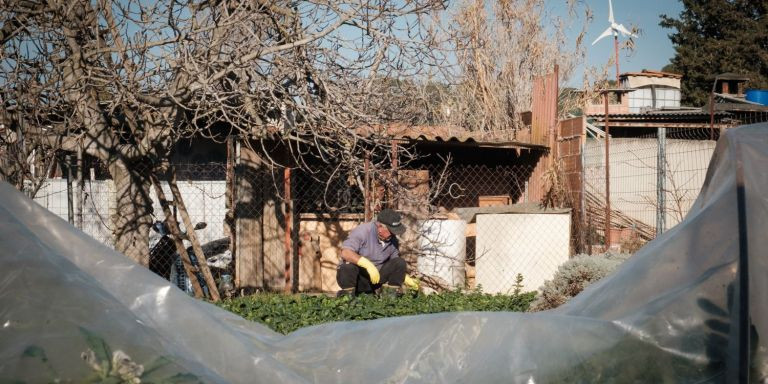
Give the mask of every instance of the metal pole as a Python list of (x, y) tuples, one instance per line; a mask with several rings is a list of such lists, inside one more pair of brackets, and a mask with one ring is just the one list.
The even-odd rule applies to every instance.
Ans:
[(714, 140), (714, 92), (713, 90), (710, 94), (709, 102), (710, 106), (710, 140)]
[(370, 189), (370, 174), (369, 176), (370, 168), (370, 159), (368, 154), (366, 153), (365, 157), (364, 166), (364, 221), (372, 220), (373, 216), (371, 209), (371, 202)]
[[(739, 244), (738, 269), (735, 289), (737, 293), (735, 301), (739, 303), (731, 311), (732, 324), (737, 324), (736, 330), (731, 332), (731, 338), (730, 343), (737, 349), (735, 354), (736, 364), (729, 363), (725, 379), (729, 382), (746, 384), (750, 382), (750, 363), (751, 329), (749, 283), (749, 262), (747, 210), (746, 205), (744, 167), (740, 143), (735, 145), (736, 161), (737, 212)], [(729, 348), (732, 353), (733, 349)]]
[(657, 134), (658, 147), (657, 160), (657, 205), (656, 236), (660, 236), (665, 229), (666, 209), (666, 201), (665, 197), (666, 185), (666, 128), (659, 127)]
[(614, 40), (615, 58), (616, 64), (615, 62), (616, 70), (616, 85), (614, 86), (618, 87), (620, 86), (619, 81), (620, 76), (619, 63), (619, 55), (618, 40), (618, 36), (614, 34)]
[(605, 198), (606, 205), (605, 216), (605, 251), (607, 252), (610, 248), (612, 243), (611, 240), (611, 217), (610, 194), (610, 142), (609, 119), (609, 92), (604, 92), (605, 108), (605, 116), (604, 120), (605, 138)]
[(293, 291), (292, 272), (292, 244), (291, 240), (292, 234), (292, 215), (293, 207), (291, 193), (291, 168), (287, 166), (284, 170), (284, 183), (285, 205), (285, 224), (284, 237), (285, 253), (284, 257), (285, 267), (285, 285), (284, 290), (287, 294)]
[[(580, 197), (580, 212), (582, 228), (581, 235), (582, 245), (586, 244), (587, 238), (584, 229), (586, 226), (587, 231), (591, 230), (591, 223), (587, 226), (586, 219), (587, 221), (587, 216), (585, 188), (585, 168), (586, 160), (585, 155), (586, 133), (586, 119), (582, 116), (582, 132), (579, 145), (580, 157), (580, 173), (579, 177), (580, 183), (579, 189)], [(589, 247), (591, 252), (591, 244), (590, 242)], [(588, 238), (591, 243), (591, 236)]]
[(71, 155), (65, 155), (65, 161), (67, 169), (67, 204), (68, 222), (74, 226), (74, 193), (73, 182), (74, 180), (72, 159)]
[[(399, 152), (399, 148), (397, 142), (393, 140), (391, 143), (391, 154), (392, 178), (392, 183), (398, 183)], [(389, 191), (391, 209), (398, 209), (398, 200), (392, 193), (391, 187)], [(397, 193), (397, 189), (393, 192)]]
[(237, 208), (237, 204), (239, 200), (239, 182), (238, 178), (241, 171), (240, 167), (241, 161), (241, 138), (236, 135), (232, 141), (233, 145), (232, 173), (231, 174), (232, 180), (231, 184), (232, 192), (231, 203), (232, 201), (232, 225), (233, 237), (231, 242), (232, 246), (232, 255), (235, 262), (235, 269), (234, 284), (237, 289), (242, 287), (240, 267), (242, 267), (241, 255), (239, 254), (241, 237), (241, 226), (239, 220), (239, 212)]
[(77, 186), (74, 196), (75, 198), (75, 219), (76, 227), (82, 230), (83, 228), (83, 205), (84, 201), (83, 197), (84, 187), (84, 177), (83, 173), (84, 167), (83, 150), (81, 146), (78, 146), (77, 153), (77, 164), (76, 168)]

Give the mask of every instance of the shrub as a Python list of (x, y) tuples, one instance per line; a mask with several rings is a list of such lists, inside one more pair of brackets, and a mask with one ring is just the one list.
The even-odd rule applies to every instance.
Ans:
[(509, 295), (497, 295), (485, 294), (479, 291), (454, 291), (437, 294), (409, 296), (394, 298), (362, 295), (353, 299), (322, 296), (266, 294), (260, 294), (232, 299), (221, 302), (219, 306), (250, 320), (259, 322), (278, 332), (286, 334), (303, 327), (334, 321), (367, 320), (389, 317), (445, 312), (468, 311), (513, 311), (522, 312), (527, 310), (536, 293), (532, 292)]
[(611, 273), (624, 261), (632, 255), (624, 253), (618, 254), (606, 253), (604, 254), (590, 255), (580, 254), (562, 264), (558, 269), (551, 280), (547, 280), (540, 289), (540, 294), (531, 305), (530, 311), (540, 311), (555, 308), (563, 304), (579, 293), (591, 284), (601, 279)]

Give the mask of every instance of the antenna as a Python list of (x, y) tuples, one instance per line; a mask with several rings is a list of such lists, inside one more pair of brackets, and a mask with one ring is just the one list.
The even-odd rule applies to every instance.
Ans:
[(611, 35), (611, 33), (614, 37), (614, 46), (616, 66), (616, 86), (619, 86), (619, 65), (618, 42), (618, 35), (620, 32), (623, 36), (627, 36), (637, 38), (638, 36), (630, 31), (621, 24), (617, 24), (615, 21), (612, 5), (612, 1), (608, 0), (609, 4), (609, 15), (608, 20), (610, 24), (608, 28), (591, 44), (594, 45), (600, 40)]

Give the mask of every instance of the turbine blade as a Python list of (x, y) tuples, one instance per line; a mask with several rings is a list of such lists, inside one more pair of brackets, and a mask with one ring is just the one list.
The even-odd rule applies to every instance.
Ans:
[(626, 28), (621, 24), (619, 24), (614, 27), (614, 28), (620, 32), (625, 36), (630, 36), (636, 38), (637, 38), (637, 35), (634, 34)]
[(615, 23), (613, 11), (612, 6), (612, 2), (613, 1), (609, 0), (609, 21), (611, 24)]
[(612, 27), (609, 27), (591, 44), (594, 45), (600, 40), (611, 35), (613, 32), (613, 31)]

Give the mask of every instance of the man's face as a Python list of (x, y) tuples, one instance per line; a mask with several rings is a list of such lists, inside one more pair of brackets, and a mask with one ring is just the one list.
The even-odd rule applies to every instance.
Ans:
[(388, 240), (391, 238), (392, 234), (389, 230), (386, 225), (376, 222), (377, 230), (377, 234), (379, 238), (380, 239), (384, 241)]

